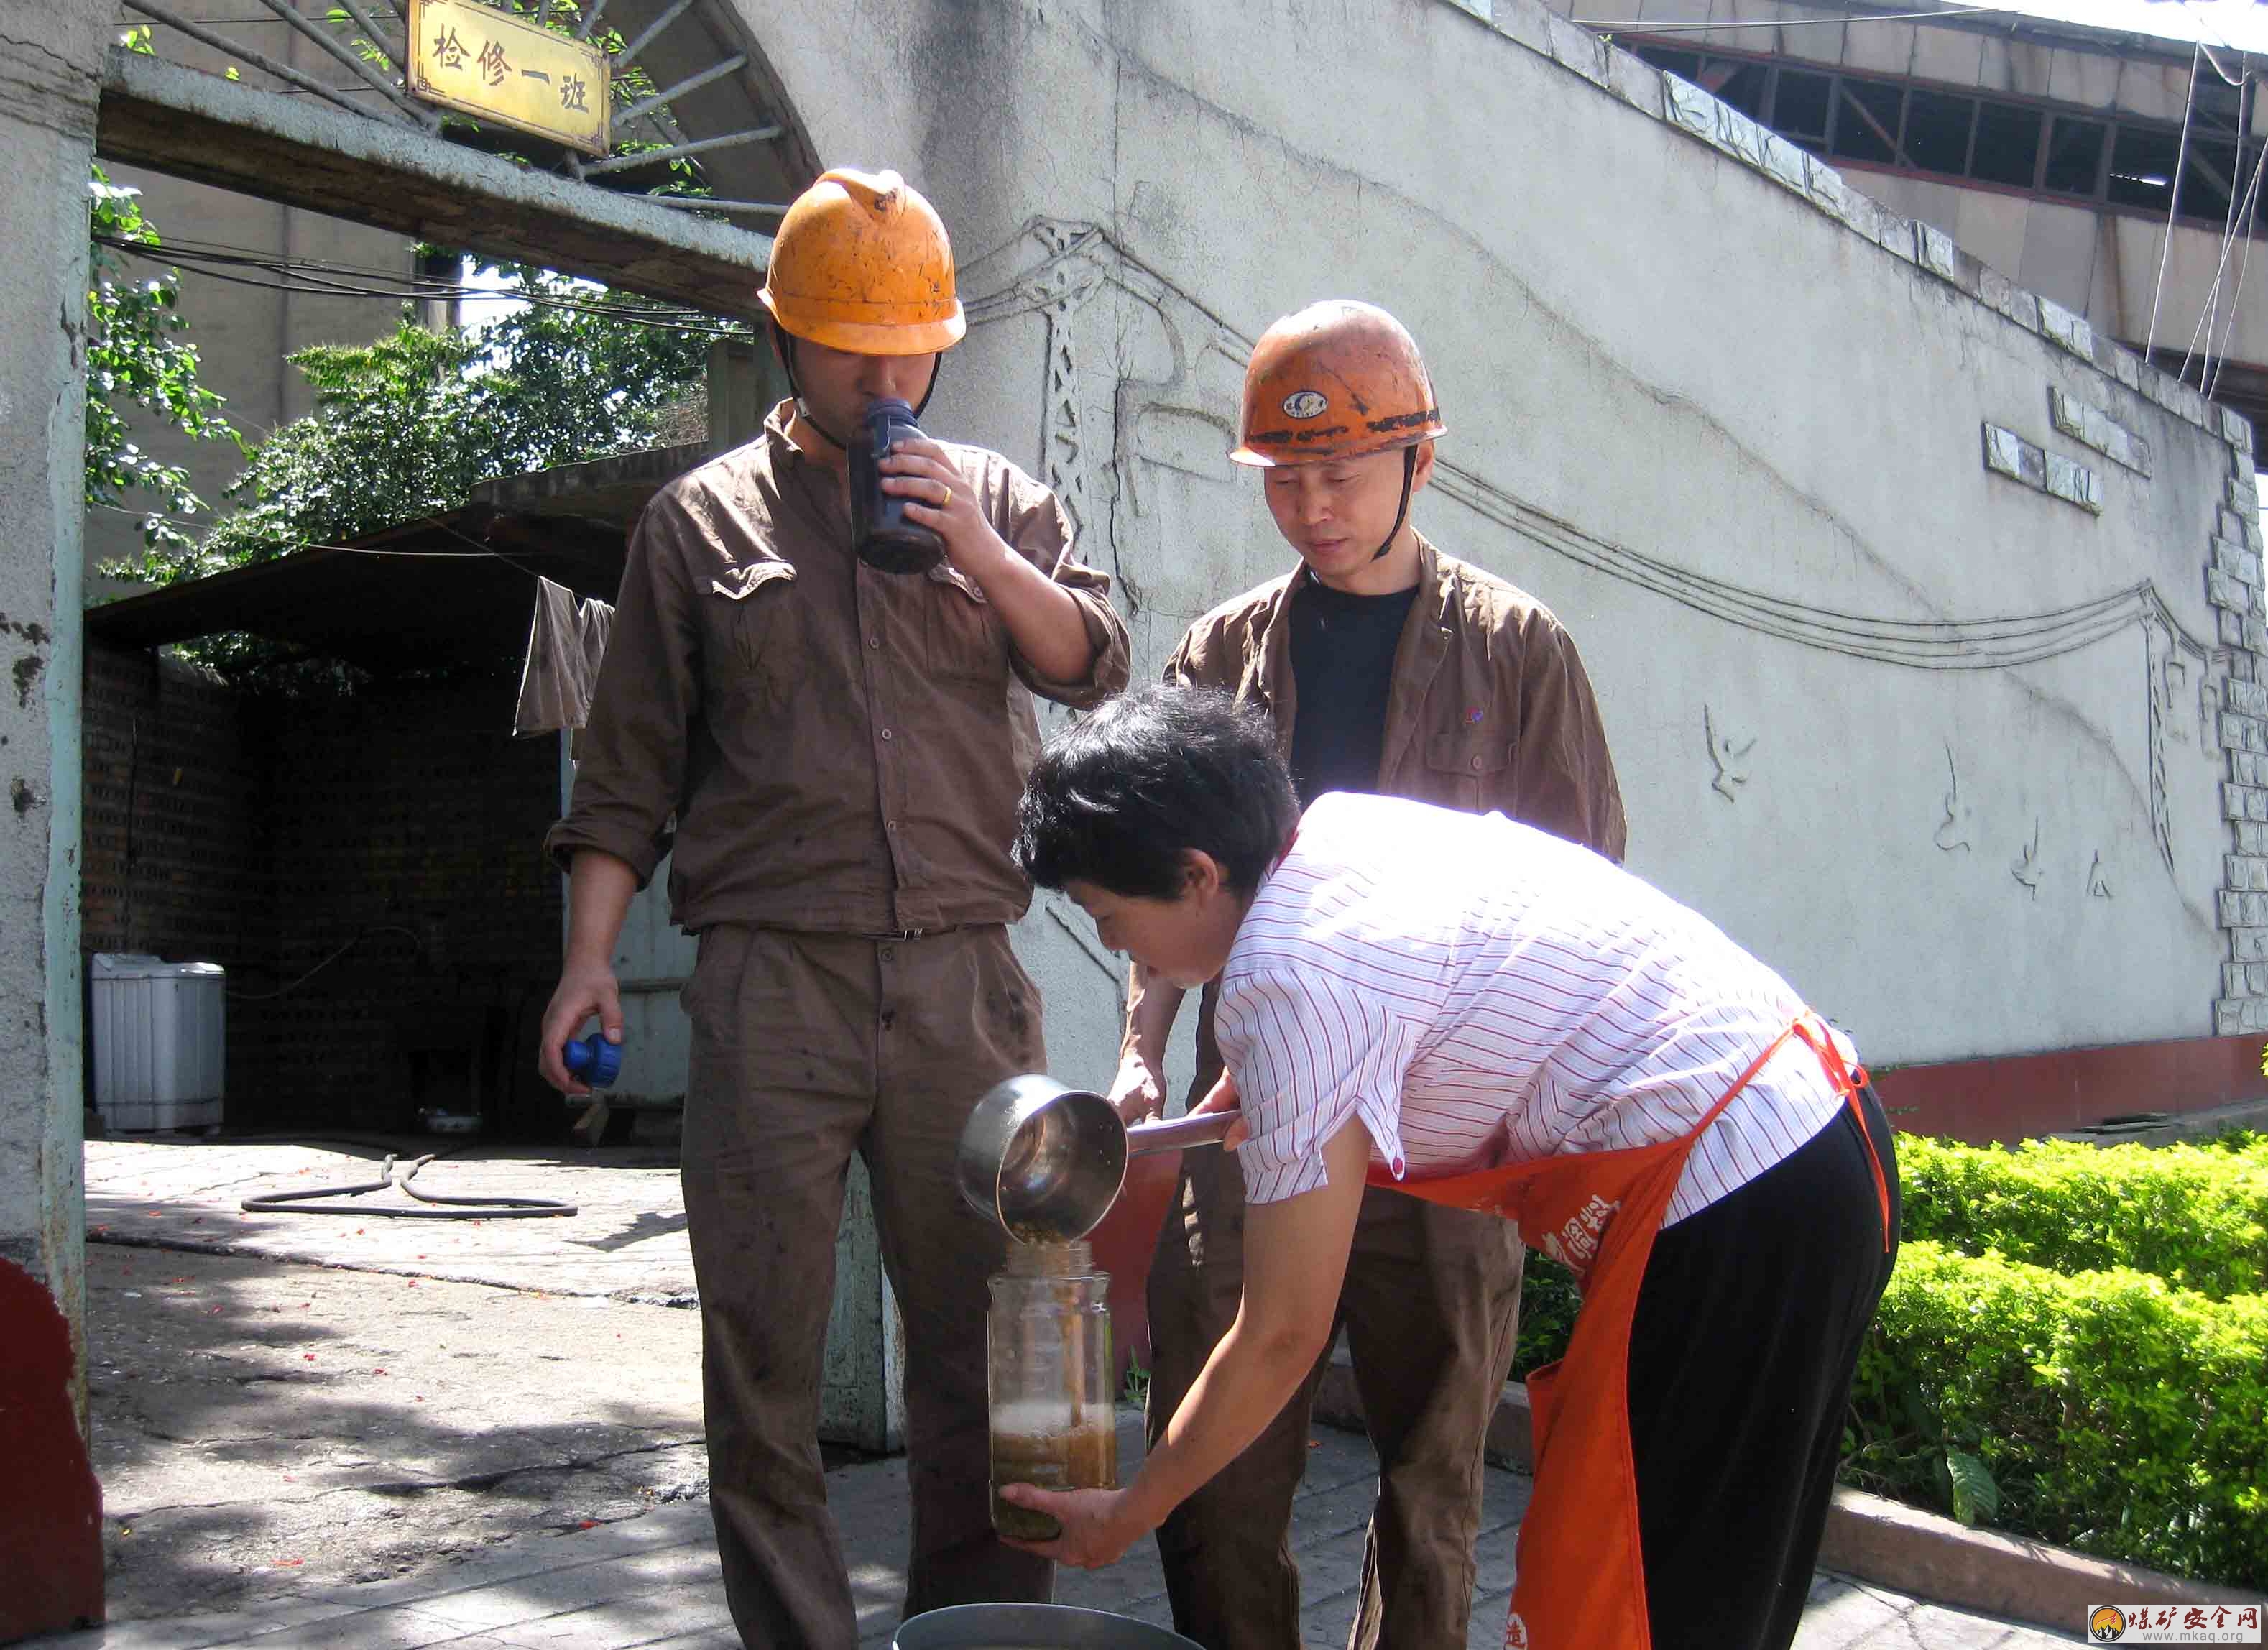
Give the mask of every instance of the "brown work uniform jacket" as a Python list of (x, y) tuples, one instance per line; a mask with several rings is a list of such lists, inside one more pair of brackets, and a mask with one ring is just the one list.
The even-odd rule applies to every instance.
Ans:
[[(1395, 654), (1376, 792), (1470, 813), (1498, 812), (1587, 846), (1619, 863), (1626, 845), (1624, 813), (1595, 699), (1572, 638), (1545, 606), (1504, 580), (1439, 552), (1420, 534), (1418, 589)], [(1291, 753), (1297, 701), (1289, 655), (1291, 598), (1300, 580), (1313, 577), (1303, 566), (1218, 608), (1192, 624), (1164, 670), (1167, 682), (1222, 689), (1270, 712), (1285, 759)], [(1199, 1028), (1198, 1074), (1192, 1101), (1209, 1088), (1222, 1067), (1212, 1032), (1217, 983), (1205, 987)]]
[(1081, 681), (1046, 681), (1016, 652), (997, 612), (976, 584), (945, 563), (924, 577), (880, 572), (855, 558), (847, 504), (837, 473), (800, 453), (785, 437), (792, 405), (782, 403), (756, 440), (705, 464), (656, 495), (634, 529), (614, 624), (582, 740), (571, 804), (545, 844), (563, 869), (578, 849), (599, 849), (631, 865), (642, 888), (667, 853), (672, 917), (688, 930), (729, 923), (824, 932), (876, 933), (1012, 922), (1027, 908), (1029, 887), (1010, 858), (1016, 805), (1039, 740), (1032, 693), (1084, 709), (1123, 689), (1129, 676), (1128, 630), (1108, 600), (1108, 579), (1071, 554), (1071, 526), (1054, 495), (998, 453), (946, 444), (963, 479), (999, 536), (1079, 602), (1095, 659)]

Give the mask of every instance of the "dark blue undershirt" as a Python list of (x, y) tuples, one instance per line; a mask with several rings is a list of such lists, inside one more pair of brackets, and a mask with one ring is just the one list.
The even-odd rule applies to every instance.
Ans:
[(1395, 658), (1418, 586), (1384, 595), (1365, 596), (1339, 592), (1305, 574), (1299, 579), (1291, 600), (1289, 654), (1296, 701), (1291, 764), (1295, 786), (1303, 807), (1328, 791), (1373, 792), (1377, 787)]

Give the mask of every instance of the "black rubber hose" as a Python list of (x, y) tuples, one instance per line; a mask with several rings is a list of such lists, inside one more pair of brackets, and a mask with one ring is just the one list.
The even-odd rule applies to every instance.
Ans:
[[(464, 1197), (423, 1193), (409, 1183), (436, 1154), (418, 1157), (397, 1177), (393, 1170), (397, 1158), (389, 1153), (381, 1169), (383, 1178), (372, 1182), (259, 1195), (244, 1198), (239, 1205), (244, 1212), (276, 1214), (327, 1214), (372, 1218), (398, 1218), (427, 1219), (541, 1218), (575, 1215), (578, 1206), (551, 1199), (499, 1196)], [(447, 1207), (409, 1208), (369, 1204), (317, 1204), (312, 1200), (330, 1197), (354, 1197), (398, 1186), (405, 1194), (421, 1203)]]

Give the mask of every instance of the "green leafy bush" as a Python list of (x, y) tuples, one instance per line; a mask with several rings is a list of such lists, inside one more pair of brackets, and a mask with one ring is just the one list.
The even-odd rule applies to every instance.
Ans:
[(1971, 1456), (1988, 1470), (1999, 1499), (1997, 1526), (2110, 1558), (2241, 1586), (2268, 1586), (2268, 1297), (2256, 1294), (2214, 1300), (2131, 1268), (2104, 1269), (2071, 1276), (1996, 1256), (1970, 1256), (1931, 1241), (1907, 1241), (1862, 1357), (1844, 1479), (1904, 1499), (1946, 1506), (1949, 1455)]
[(1991, 1252), (2068, 1274), (2128, 1267), (2217, 1300), (2268, 1290), (2268, 1146), (2096, 1146), (2078, 1142), (2036, 1141), (2014, 1151), (1903, 1136), (1897, 1143), (1907, 1239), (1934, 1241), (1974, 1256)]
[[(701, 377), (714, 326), (696, 317), (534, 269), (515, 269), (509, 295), (527, 306), (478, 330), (430, 331), (404, 318), (391, 335), (361, 345), (314, 344), (287, 356), (315, 392), (315, 410), (276, 430), (250, 451), (248, 466), (225, 491), (236, 508), (193, 546), (177, 534), (138, 557), (104, 567), (109, 575), (166, 585), (281, 556), (307, 545), (337, 544), (372, 530), (446, 514), (465, 504), (480, 482), (637, 449), (652, 444), (664, 407)], [(353, 668), (257, 636), (225, 634), (199, 638), (180, 651), (236, 684), (289, 693), (350, 691), (359, 677)], [(470, 555), (488, 549), (475, 541), (459, 548)]]
[(243, 444), (221, 411), (224, 398), (201, 383), (199, 351), (185, 336), (188, 324), (180, 312), (180, 274), (174, 269), (129, 269), (127, 247), (159, 247), (158, 231), (142, 216), (138, 189), (112, 184), (99, 164), (91, 164), (88, 188), (89, 284), (85, 363), (84, 498), (87, 507), (132, 511), (141, 493), (142, 534), (150, 552), (182, 551), (191, 541), (174, 522), (206, 509), (184, 466), (165, 462), (136, 444), (127, 409), (139, 409), (142, 427), (169, 426), (193, 440), (225, 439), (243, 451)]
[(1526, 1256), (1513, 1378), (1524, 1379), (1531, 1371), (1563, 1357), (1581, 1298), (1572, 1273), (1565, 1267), (1533, 1250)]
[(313, 344), (287, 356), (315, 392), (314, 411), (275, 431), (252, 451), (248, 467), (225, 490), (237, 507), (189, 553), (156, 553), (109, 571), (159, 584), (177, 582), (457, 509), (482, 481), (635, 450), (650, 444), (662, 407), (702, 375), (712, 330), (694, 316), (660, 310), (637, 298), (515, 266), (515, 284), (503, 292), (527, 306), (480, 329), (433, 333), (404, 318), (391, 335), (363, 345)]

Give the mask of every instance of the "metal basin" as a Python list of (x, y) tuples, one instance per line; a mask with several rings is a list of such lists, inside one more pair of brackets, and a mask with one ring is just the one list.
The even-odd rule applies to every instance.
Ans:
[(1127, 1617), (1094, 1609), (1050, 1604), (988, 1603), (948, 1607), (923, 1613), (902, 1623), (892, 1641), (892, 1650), (1202, 1650), (1195, 1642), (1163, 1628)]

